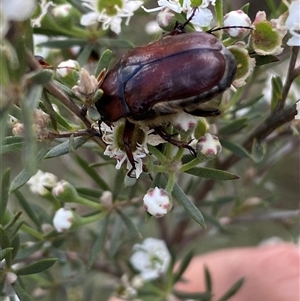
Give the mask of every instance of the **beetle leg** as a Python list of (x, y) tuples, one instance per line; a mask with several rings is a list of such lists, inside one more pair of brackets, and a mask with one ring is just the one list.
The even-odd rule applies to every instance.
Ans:
[(166, 141), (180, 148), (182, 148), (180, 147), (186, 148), (196, 157), (197, 155), (195, 149), (188, 144), (192, 141), (186, 142), (175, 140), (171, 137), (171, 135), (165, 132), (163, 127), (159, 126), (157, 127), (154, 128), (154, 129), (157, 134)]
[(187, 113), (195, 116), (207, 117), (212, 116), (216, 116), (220, 115), (220, 111), (218, 109), (212, 110), (197, 109), (192, 111), (183, 110)]
[(123, 140), (125, 151), (126, 154), (128, 159), (132, 166), (132, 169), (128, 172), (127, 176), (131, 177), (131, 173), (136, 169), (135, 167), (135, 163), (132, 151), (132, 137), (134, 130), (135, 125), (127, 120), (126, 121), (123, 136)]

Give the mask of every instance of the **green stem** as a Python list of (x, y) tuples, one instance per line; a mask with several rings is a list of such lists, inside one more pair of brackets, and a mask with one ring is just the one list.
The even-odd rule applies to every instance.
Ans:
[(223, 0), (217, 0), (215, 3), (215, 8), (217, 23), (217, 25), (221, 27), (223, 24)]
[(88, 206), (89, 207), (94, 209), (101, 210), (103, 209), (103, 206), (101, 204), (91, 201), (80, 196), (78, 196), (76, 200), (76, 204), (77, 203)]
[(99, 221), (99, 220), (103, 219), (106, 216), (107, 212), (105, 211), (101, 211), (103, 212), (97, 213), (97, 214), (85, 217), (81, 217), (80, 220), (80, 225), (84, 225)]
[(44, 239), (43, 235), (39, 232), (28, 226), (24, 224), (21, 227), (22, 230), (32, 236), (40, 240), (43, 240)]
[(169, 173), (168, 181), (165, 189), (170, 195), (172, 193), (174, 185), (175, 185), (175, 173), (173, 172), (171, 173)]
[(175, 155), (173, 161), (177, 161), (181, 160), (182, 157), (184, 153), (184, 148), (178, 148), (177, 154)]
[(194, 159), (183, 165), (182, 166), (179, 171), (180, 172), (184, 172), (196, 166), (200, 163), (202, 162), (197, 158), (194, 158)]
[(151, 170), (153, 170), (155, 172), (166, 172), (166, 167), (164, 166), (152, 165)]
[(161, 152), (154, 146), (148, 144), (148, 149), (150, 152), (151, 153), (162, 163), (165, 163), (166, 161), (166, 156)]

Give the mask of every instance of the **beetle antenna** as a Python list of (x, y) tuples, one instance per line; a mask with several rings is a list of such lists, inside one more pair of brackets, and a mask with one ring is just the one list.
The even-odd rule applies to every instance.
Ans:
[(185, 32), (184, 28), (185, 28), (192, 19), (194, 16), (198, 7), (194, 7), (191, 15), (183, 24), (178, 22), (178, 21), (176, 22), (173, 32), (170, 33), (170, 35), (174, 35)]
[(242, 28), (252, 30), (254, 30), (254, 27), (248, 26), (225, 26), (223, 27), (213, 28), (207, 31), (207, 33), (211, 33), (210, 34), (213, 32), (226, 29), (237, 28)]
[(182, 24), (183, 29), (186, 25), (188, 25), (188, 24), (193, 18), (195, 15), (197, 9), (198, 11), (198, 7), (194, 7), (191, 15), (185, 22), (185, 23)]

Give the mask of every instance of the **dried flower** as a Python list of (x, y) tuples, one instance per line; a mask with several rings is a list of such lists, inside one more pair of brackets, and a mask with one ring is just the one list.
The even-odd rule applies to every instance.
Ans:
[(34, 193), (41, 195), (45, 195), (48, 193), (48, 189), (50, 189), (54, 187), (57, 182), (57, 177), (53, 174), (47, 172), (43, 172), (39, 169), (38, 171), (35, 175), (31, 177), (27, 183), (30, 187), (30, 190)]

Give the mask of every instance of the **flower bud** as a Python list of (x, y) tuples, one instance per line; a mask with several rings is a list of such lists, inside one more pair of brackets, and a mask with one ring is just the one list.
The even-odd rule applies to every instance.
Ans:
[(111, 191), (103, 191), (102, 196), (101, 195), (100, 200), (101, 204), (103, 204), (107, 209), (108, 207), (108, 209), (112, 207), (113, 199), (113, 195)]
[(246, 45), (242, 42), (238, 42), (234, 45), (227, 48), (229, 49), (234, 56), (237, 62), (237, 70), (235, 78), (233, 84), (236, 87), (240, 87), (246, 84), (246, 80), (252, 72), (255, 66), (255, 59), (250, 57), (249, 52), (245, 49)]
[[(241, 10), (235, 10), (237, 11), (232, 11), (228, 13), (224, 16), (224, 25), (225, 27), (236, 26), (250, 27), (251, 25), (251, 20), (247, 14), (246, 14)], [(224, 29), (224, 31), (228, 33), (231, 37), (242, 38), (249, 34), (249, 29), (243, 28), (231, 28), (229, 29)]]
[(68, 16), (72, 7), (70, 4), (61, 4), (63, 5), (58, 5), (52, 9), (52, 15), (56, 18), (64, 18)]
[(95, 96), (98, 90), (98, 85), (99, 85), (98, 81), (95, 77), (94, 75), (91, 75), (83, 68), (82, 67), (79, 73), (79, 79), (76, 85), (72, 87), (72, 90), (76, 96), (80, 98), (85, 105), (90, 106), (96, 101)]
[(172, 203), (170, 199), (169, 194), (164, 190), (157, 187), (148, 190), (147, 194), (145, 195), (143, 199), (144, 203), (144, 207), (147, 212), (157, 218), (164, 216), (166, 214), (170, 211), (172, 207)]
[(53, 224), (55, 228), (58, 232), (63, 232), (71, 228), (74, 219), (73, 217), (73, 213), (71, 210), (63, 208), (60, 208), (58, 211), (57, 210), (53, 219)]
[(77, 61), (73, 60), (69, 59), (71, 60), (64, 61), (59, 64), (56, 71), (56, 76), (64, 83), (70, 87), (72, 87), (77, 83), (79, 76), (80, 65), (79, 64)]
[(177, 20), (174, 12), (170, 9), (166, 7), (159, 12), (156, 19), (159, 26), (162, 29), (169, 32), (173, 30), (175, 27)]
[(24, 135), (24, 124), (19, 122), (17, 122), (13, 125), (12, 132), (14, 136), (16, 136), (23, 137)]
[(78, 196), (78, 194), (76, 190), (73, 185), (72, 185), (68, 182), (64, 180), (61, 180), (53, 187), (52, 192), (53, 196), (57, 198), (62, 201), (67, 202), (74, 202), (77, 200)]
[(259, 11), (256, 15), (256, 17), (253, 23), (256, 29), (251, 32), (251, 39), (253, 48), (256, 53), (260, 55), (276, 55), (280, 54), (283, 50), (281, 46), (283, 37), (285, 35), (281, 30), (276, 30), (276, 26), (274, 22), (272, 23), (266, 19), (266, 13), (263, 11)]
[(197, 124), (197, 117), (194, 116), (186, 113), (184, 112), (182, 112), (177, 114), (172, 118), (171, 122), (176, 130), (181, 134), (189, 134), (193, 132)]
[(212, 159), (218, 155), (221, 152), (222, 148), (222, 147), (217, 136), (212, 135), (208, 133), (207, 132), (204, 136), (199, 139), (197, 144), (196, 149), (198, 156), (202, 157), (204, 155), (205, 158), (208, 159)]

